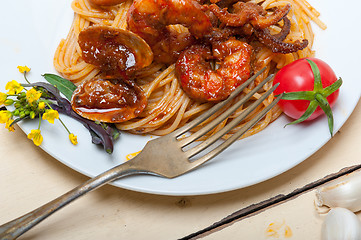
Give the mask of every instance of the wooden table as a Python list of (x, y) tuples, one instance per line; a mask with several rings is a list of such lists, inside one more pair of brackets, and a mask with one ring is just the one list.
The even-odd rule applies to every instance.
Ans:
[[(307, 240), (320, 239), (321, 226), (324, 216), (317, 214), (314, 205), (315, 195), (313, 186), (326, 176), (344, 171), (343, 169), (360, 165), (361, 151), (361, 104), (360, 102), (347, 122), (327, 144), (312, 156), (294, 168), (268, 181), (243, 189), (219, 194), (200, 196), (183, 197), (161, 196), (134, 192), (108, 185), (81, 198), (52, 216), (25, 234), (19, 239), (71, 239), (75, 240), (82, 239), (191, 239), (294, 239)], [(21, 130), (11, 133), (0, 127), (0, 149), (1, 157), (0, 180), (0, 223), (4, 223), (25, 213), (49, 201), (88, 179), (88, 178), (63, 165), (29, 141)], [(270, 224), (282, 224), (282, 228), (276, 231), (279, 236), (271, 236), (266, 232)]]

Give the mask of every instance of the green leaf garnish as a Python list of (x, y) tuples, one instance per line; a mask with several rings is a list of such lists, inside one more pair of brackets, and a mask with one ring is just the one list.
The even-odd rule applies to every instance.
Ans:
[(333, 118), (333, 114), (330, 106), (327, 100), (324, 96), (320, 94), (316, 94), (315, 97), (315, 98), (318, 103), (318, 104), (325, 113), (328, 119), (329, 128), (331, 136), (333, 135), (333, 122), (334, 122)]
[(323, 88), (321, 78), (320, 72), (318, 66), (312, 61), (308, 59), (305, 60), (310, 64), (314, 77), (314, 91), (321, 91)]
[(318, 104), (316, 100), (312, 100), (314, 101), (311, 101), (308, 107), (303, 115), (298, 119), (290, 123), (286, 124), (286, 126), (289, 125), (300, 123), (304, 121), (309, 118), (316, 109), (318, 106)]
[(59, 76), (54, 74), (44, 74), (43, 77), (51, 84), (58, 88), (61, 93), (69, 100), (71, 100), (72, 95), (75, 90), (77, 87), (75, 84), (70, 81)]

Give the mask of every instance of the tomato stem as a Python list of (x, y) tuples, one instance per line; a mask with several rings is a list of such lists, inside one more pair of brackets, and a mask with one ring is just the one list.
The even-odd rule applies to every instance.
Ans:
[(321, 94), (317, 93), (315, 96), (316, 101), (317, 99), (318, 104), (325, 113), (328, 119), (328, 122), (329, 130), (332, 138), (333, 134), (333, 129), (334, 123), (333, 114), (330, 106), (326, 98), (326, 97)]
[(320, 92), (323, 96), (327, 97), (333, 93), (334, 92), (341, 87), (342, 83), (343, 83), (342, 78), (339, 78), (338, 80), (331, 85), (321, 90)]
[(286, 126), (289, 125), (291, 125), (303, 122), (304, 121), (309, 118), (312, 114), (317, 108), (318, 106), (318, 102), (315, 100), (311, 101), (310, 102), (310, 103), (304, 114), (298, 119), (290, 123), (286, 124)]
[(318, 66), (312, 61), (308, 59), (305, 60), (310, 64), (314, 77), (314, 92), (318, 92), (323, 90), (323, 88), (321, 78), (320, 72)]

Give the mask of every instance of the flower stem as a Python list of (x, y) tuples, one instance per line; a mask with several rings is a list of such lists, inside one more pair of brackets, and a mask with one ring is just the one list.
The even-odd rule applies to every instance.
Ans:
[(39, 116), (39, 122), (38, 129), (40, 129), (41, 123), (41, 116)]
[(29, 85), (30, 83), (30, 82), (27, 78), (26, 73), (27, 75), (27, 71), (24, 71), (24, 78)]
[(71, 133), (64, 123), (59, 116), (59, 120), (64, 127), (68, 133), (68, 134), (72, 134)]

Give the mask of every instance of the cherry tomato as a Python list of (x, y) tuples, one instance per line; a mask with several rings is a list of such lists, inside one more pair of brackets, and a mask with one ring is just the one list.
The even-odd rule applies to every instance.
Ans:
[[(278, 71), (274, 79), (273, 84), (280, 84), (274, 92), (275, 95), (283, 93), (295, 92), (314, 91), (315, 79), (313, 71), (309, 62), (304, 58), (295, 61), (287, 65)], [(310, 104), (310, 100), (287, 100), (281, 99), (278, 104), (286, 115), (294, 119), (299, 119), (305, 112)], [(314, 58), (307, 58), (317, 65), (321, 77), (322, 87), (325, 88), (333, 84), (338, 80), (335, 73), (329, 65), (320, 59)], [(339, 90), (338, 88), (328, 96), (325, 96), (330, 107), (334, 105), (339, 95)], [(325, 113), (318, 105), (316, 109), (306, 120), (312, 120)]]

